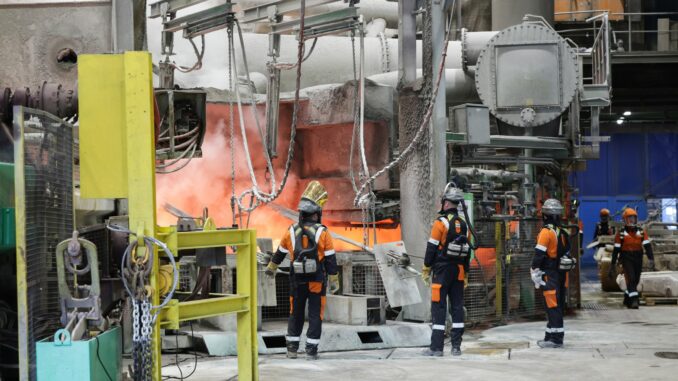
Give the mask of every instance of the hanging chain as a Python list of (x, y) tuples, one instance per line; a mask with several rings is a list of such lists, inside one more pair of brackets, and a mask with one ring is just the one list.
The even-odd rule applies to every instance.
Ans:
[(380, 43), (382, 50), (382, 72), (385, 73), (390, 72), (390, 50), (389, 45), (384, 33), (381, 31), (378, 35)]
[[(234, 141), (235, 141), (234, 120), (234, 110), (232, 96), (232, 92), (234, 91), (233, 80), (233, 62), (234, 62), (232, 49), (228, 48), (228, 66), (229, 70), (228, 75), (228, 87), (231, 92), (229, 96), (229, 144), (231, 167), (231, 187), (232, 185), (230, 203), (232, 214), (232, 226), (236, 226), (236, 209), (237, 201), (235, 188), (236, 184), (235, 155), (234, 150), (235, 146)], [(232, 24), (227, 27), (228, 40), (231, 41), (233, 32)]]

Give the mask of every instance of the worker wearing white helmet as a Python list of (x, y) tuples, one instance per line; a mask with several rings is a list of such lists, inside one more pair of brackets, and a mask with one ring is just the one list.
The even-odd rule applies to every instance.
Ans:
[(541, 289), (545, 298), (547, 317), (547, 325), (544, 339), (537, 342), (538, 346), (542, 348), (559, 348), (563, 346), (564, 334), (564, 325), (563, 320), (568, 272), (577, 264), (574, 259), (570, 257), (570, 249), (569, 238), (567, 230), (560, 227), (560, 220), (563, 213), (563, 207), (557, 199), (549, 199), (544, 202), (541, 211), (544, 222), (544, 226), (537, 237), (537, 243), (531, 267), (531, 276), (536, 288)]
[[(470, 259), (470, 253), (469, 228), (466, 221), (459, 214), (458, 206), (463, 205), (464, 196), (463, 191), (449, 183), (442, 195), (440, 215), (433, 224), (431, 236), (428, 240), (422, 276), (425, 283), (431, 285), (431, 309), (433, 326), (430, 347), (424, 351), (424, 355), (431, 356), (443, 356), (444, 336), (447, 312), (447, 304), (449, 299), (452, 318), (452, 329), (451, 333), (452, 355), (457, 356), (461, 355), (461, 344), (464, 331), (464, 288), (467, 281)], [(430, 280), (432, 271), (432, 285)]]

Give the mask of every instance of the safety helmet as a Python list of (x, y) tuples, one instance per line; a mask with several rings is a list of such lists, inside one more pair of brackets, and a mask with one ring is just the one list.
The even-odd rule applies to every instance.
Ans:
[(560, 202), (556, 199), (551, 198), (545, 201), (542, 206), (542, 214), (548, 216), (558, 216), (562, 215), (563, 211), (563, 207)]
[(302, 195), (298, 207), (300, 213), (309, 215), (321, 212), (323, 207), (328, 199), (328, 194), (326, 190), (319, 182), (314, 180), (309, 183)]
[[(634, 225), (636, 224), (638, 219), (638, 215), (635, 209), (628, 207), (624, 210), (622, 216), (626, 226)], [(633, 217), (635, 217), (635, 221), (631, 224), (630, 220)]]
[(451, 182), (447, 184), (441, 198), (441, 203), (448, 201), (455, 203), (461, 203), (464, 199), (464, 192), (459, 188), (457, 188), (455, 184)]
[(604, 208), (600, 210), (600, 217), (607, 216), (611, 215), (610, 214), (610, 211), (606, 208)]

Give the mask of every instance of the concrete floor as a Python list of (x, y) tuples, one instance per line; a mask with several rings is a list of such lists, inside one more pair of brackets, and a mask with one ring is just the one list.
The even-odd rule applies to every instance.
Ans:
[[(260, 380), (387, 380), (392, 381), (446, 379), (461, 377), (465, 380), (577, 380), (678, 380), (678, 359), (666, 359), (655, 356), (656, 352), (678, 352), (678, 306), (642, 307), (638, 310), (619, 309), (621, 295), (603, 295), (594, 280), (583, 285), (584, 309), (566, 319), (565, 347), (561, 349), (539, 349), (534, 342), (543, 337), (544, 322), (519, 323), (466, 334), (462, 349), (464, 353), (459, 359), (451, 357), (447, 346), (444, 358), (425, 358), (420, 356), (421, 348), (405, 348), (382, 350), (322, 353), (319, 361), (307, 361), (301, 356), (296, 360), (288, 360), (282, 355), (260, 356)], [(197, 369), (190, 379), (209, 381), (237, 379), (236, 357), (199, 359)], [(185, 376), (193, 370), (193, 356), (180, 355), (181, 369)], [(180, 376), (177, 367), (171, 365), (163, 368), (163, 375)], [(174, 364), (174, 356), (164, 358), (163, 364)]]

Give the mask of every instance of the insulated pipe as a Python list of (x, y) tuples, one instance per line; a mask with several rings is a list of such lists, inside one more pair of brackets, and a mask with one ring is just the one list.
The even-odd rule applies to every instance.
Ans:
[(386, 29), (386, 22), (383, 18), (379, 18), (373, 20), (366, 25), (365, 30), (365, 37), (378, 37), (380, 33), (384, 33)]
[[(445, 72), (446, 99), (448, 104), (457, 104), (473, 102), (478, 102), (479, 98), (476, 90), (473, 73), (467, 73), (460, 69), (446, 69)], [(377, 74), (367, 77), (367, 79), (376, 83), (389, 86), (396, 88), (398, 80), (398, 72), (395, 71), (387, 73)], [(422, 70), (417, 68), (417, 79), (422, 78)]]
[[(365, 0), (356, 5), (359, 14), (363, 16), (367, 23), (374, 19), (380, 18), (385, 20), (388, 28), (397, 28), (399, 20), (398, 17), (398, 3), (385, 0)], [(335, 11), (347, 8), (347, 4), (342, 1), (338, 1), (330, 4), (321, 5), (309, 8), (305, 12), (307, 17), (313, 15)], [(245, 0), (237, 3), (237, 5), (241, 10), (272, 2), (274, 0)], [(286, 14), (296, 16), (294, 12)]]
[[(314, 50), (303, 64), (304, 70), (301, 80), (301, 88), (324, 84), (343, 83), (353, 79), (353, 56), (351, 39), (349, 37), (325, 36), (318, 39)], [(373, 75), (398, 70), (398, 39), (393, 39), (374, 37), (365, 37), (365, 74), (368, 78)], [(250, 72), (268, 73), (266, 64), (269, 60), (266, 49), (260, 49), (268, 45), (268, 36), (254, 33), (245, 33), (243, 37), (245, 42)], [(467, 33), (467, 49), (470, 63), (475, 64), (473, 57), (478, 58), (473, 52), (482, 50), (495, 32), (481, 32), (477, 33)], [(297, 42), (295, 36), (283, 35), (281, 39), (281, 55), (278, 62), (296, 62)], [(462, 42), (454, 41), (449, 44), (446, 65), (446, 69), (462, 69)], [(280, 91), (284, 92), (293, 91), (295, 84), (295, 72), (287, 70), (281, 73)], [(417, 61), (419, 66), (421, 61), (421, 41), (417, 41)], [(236, 48), (236, 60), (242, 66), (242, 53)], [(356, 63), (359, 58), (357, 51), (360, 39), (356, 38)], [(308, 41), (306, 45), (308, 54), (312, 42)], [(244, 67), (240, 66), (239, 71), (245, 73)], [(327, 70), (330, 66), (334, 70)]]
[(462, 49), (462, 67), (466, 70), (471, 66), (475, 66), (477, 63), (478, 57), (485, 48), (488, 42), (497, 32), (492, 31), (486, 32), (469, 32), (464, 28), (461, 35)]

